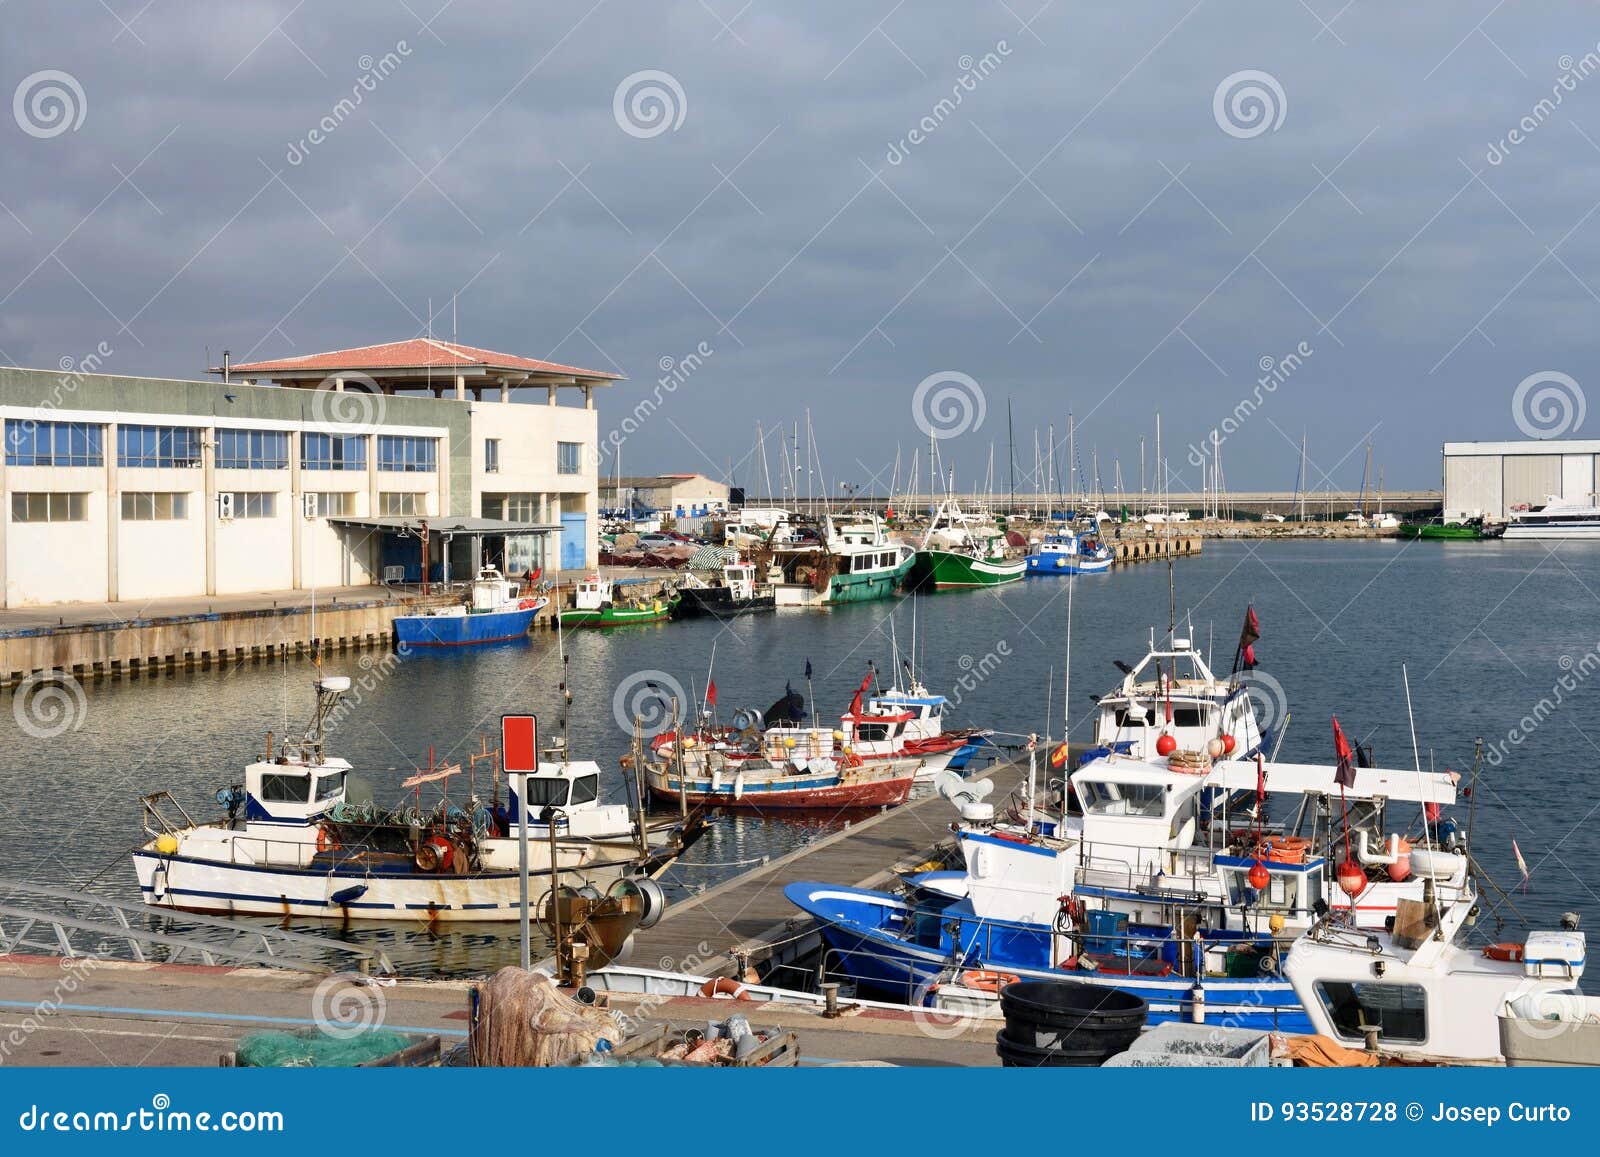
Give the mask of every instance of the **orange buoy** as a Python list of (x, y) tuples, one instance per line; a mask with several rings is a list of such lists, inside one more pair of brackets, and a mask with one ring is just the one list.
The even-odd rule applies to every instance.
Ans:
[(750, 1000), (751, 998), (743, 983), (727, 977), (719, 977), (707, 981), (700, 989), (701, 996), (710, 999)]
[(1005, 985), (1018, 982), (1020, 978), (1013, 974), (989, 970), (969, 970), (962, 975), (962, 984), (966, 987), (980, 991), (997, 992)]
[(1525, 957), (1525, 945), (1511, 942), (1503, 942), (1486, 946), (1483, 950), (1483, 954), (1486, 958), (1499, 961), (1521, 963)]

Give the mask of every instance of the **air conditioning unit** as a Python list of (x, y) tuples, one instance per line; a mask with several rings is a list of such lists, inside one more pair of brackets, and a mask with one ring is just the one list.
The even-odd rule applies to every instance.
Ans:
[(308, 520), (315, 520), (319, 515), (319, 496), (315, 493), (303, 493), (302, 500), (304, 517)]
[(221, 521), (231, 521), (234, 517), (234, 494), (230, 492), (222, 492), (217, 495), (218, 511), (218, 516)]

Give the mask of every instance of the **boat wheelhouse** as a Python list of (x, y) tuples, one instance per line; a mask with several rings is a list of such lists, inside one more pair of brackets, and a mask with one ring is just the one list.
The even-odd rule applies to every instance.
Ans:
[(1124, 667), (1124, 677), (1118, 687), (1099, 698), (1094, 729), (1094, 744), (1085, 759), (1102, 752), (1115, 752), (1146, 760), (1165, 758), (1157, 751), (1162, 736), (1171, 736), (1177, 751), (1204, 751), (1212, 739), (1221, 739), (1228, 758), (1247, 759), (1271, 746), (1271, 736), (1261, 730), (1247, 683), (1237, 678), (1219, 679), (1187, 636), (1171, 636), (1167, 648), (1158, 648), (1152, 630), (1148, 653), (1135, 667)]

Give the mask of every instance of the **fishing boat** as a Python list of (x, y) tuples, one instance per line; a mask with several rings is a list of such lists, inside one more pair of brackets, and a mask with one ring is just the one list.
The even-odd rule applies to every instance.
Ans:
[(1581, 502), (1568, 501), (1550, 494), (1543, 506), (1512, 510), (1502, 536), (1507, 540), (1565, 540), (1600, 539), (1600, 507), (1592, 500)]
[(681, 617), (707, 616), (726, 619), (776, 608), (776, 599), (772, 586), (757, 582), (756, 566), (736, 556), (721, 563), (715, 580), (696, 568), (694, 559), (690, 560), (689, 570), (678, 592), (679, 598), (675, 613)]
[(549, 602), (548, 597), (519, 595), (520, 584), (506, 578), (494, 566), (485, 566), (478, 571), (464, 602), (393, 619), (397, 643), (404, 646), (457, 646), (492, 643), (522, 638), (527, 634), (533, 619)]
[[(1205, 751), (1213, 738), (1221, 742), (1221, 755), (1247, 760), (1270, 747), (1272, 736), (1261, 729), (1250, 692), (1251, 680), (1236, 673), (1224, 679), (1215, 675), (1189, 637), (1170, 634), (1164, 646), (1158, 646), (1152, 628), (1147, 655), (1136, 665), (1116, 664), (1124, 673), (1120, 684), (1098, 698), (1092, 743), (1084, 759), (1115, 752), (1148, 761), (1167, 758), (1174, 751)], [(1260, 634), (1253, 610), (1248, 610), (1235, 667), (1247, 670), (1254, 665), (1254, 645)]]
[(1316, 1033), (1349, 1047), (1369, 1049), (1383, 1061), (1434, 1064), (1600, 1064), (1600, 1004), (1578, 992), (1586, 961), (1586, 940), (1571, 913), (1560, 930), (1530, 931), (1525, 940), (1475, 947), (1462, 942), (1478, 915), (1477, 893), (1470, 888), (1449, 893), (1439, 890), (1405, 904), (1389, 928), (1356, 929), (1332, 911), (1295, 944), (1285, 957), (1285, 976), (1293, 986)]
[[(1071, 795), (1083, 802), (1081, 817), (1063, 807), (1047, 816), (1029, 802), (1019, 824), (986, 801), (993, 785), (944, 775), (936, 788), (962, 814), (956, 837), (965, 866), (964, 881), (923, 882), (914, 899), (880, 891), (804, 881), (785, 889), (787, 899), (816, 919), (844, 974), (877, 995), (914, 1001), (992, 1001), (997, 979), (1063, 977), (1134, 992), (1150, 1001), (1152, 1022), (1218, 1014), (1236, 1026), (1300, 1031), (1310, 1026), (1291, 986), (1279, 973), (1284, 951), (1326, 911), (1341, 912), (1354, 928), (1381, 928), (1400, 906), (1436, 888), (1454, 894), (1470, 887), (1465, 852), (1444, 850), (1448, 837), (1437, 825), (1401, 855), (1399, 840), (1383, 834), (1388, 810), (1406, 802), (1443, 808), (1455, 801), (1455, 778), (1451, 774), (1357, 768), (1341, 798), (1355, 805), (1341, 835), (1327, 821), (1330, 800), (1339, 798), (1332, 767), (1219, 760), (1195, 771), (1107, 755), (1072, 773)], [(1273, 793), (1295, 800), (1301, 810), (1290, 824), (1268, 824), (1262, 802)], [(1254, 791), (1255, 806), (1208, 808), (1202, 802), (1212, 793), (1235, 799)]]
[(328, 918), (344, 920), (507, 921), (520, 917), (520, 829), (526, 824), (533, 886), (544, 891), (558, 874), (561, 884), (606, 886), (622, 878), (645, 878), (669, 865), (701, 832), (700, 814), (652, 823), (625, 805), (600, 803), (599, 766), (591, 761), (542, 761), (526, 778), (528, 800), (510, 790), (505, 802), (480, 800), (473, 791), (455, 804), (446, 796), (430, 809), (420, 803), (424, 785), (447, 784), (462, 772), (458, 765), (428, 768), (402, 784), (416, 789), (414, 802), (384, 809), (354, 802), (349, 795), (350, 762), (324, 754), (324, 724), (341, 713), (340, 701), (351, 686), (347, 677), (324, 676), (317, 680), (315, 713), (302, 738), (246, 766), (242, 781), (216, 793), (225, 815), (211, 822), (196, 822), (166, 790), (141, 797), (146, 841), (131, 854), (143, 902), (155, 908), (209, 913)]
[(1407, 539), (1443, 541), (1456, 541), (1479, 540), (1485, 537), (1483, 522), (1477, 518), (1462, 520), (1446, 521), (1440, 517), (1426, 522), (1402, 522), (1399, 527), (1399, 537)]
[(751, 551), (760, 571), (765, 570), (778, 607), (816, 608), (878, 600), (892, 596), (903, 577), (912, 555), (908, 547), (889, 538), (883, 519), (874, 512), (827, 516), (818, 530), (789, 523), (780, 524), (762, 544)]
[(1021, 580), (1028, 569), (1025, 558), (1008, 556), (1004, 544), (1006, 537), (989, 522), (963, 512), (953, 496), (947, 496), (937, 509), (905, 574), (905, 588), (914, 591), (936, 591), (997, 586)]
[(768, 727), (754, 747), (713, 742), (705, 746), (693, 735), (652, 746), (646, 755), (641, 744), (627, 760), (641, 760), (648, 789), (655, 797), (689, 806), (710, 806), (761, 812), (787, 810), (874, 808), (895, 805), (906, 801), (922, 761), (920, 756), (868, 759), (848, 749), (836, 730), (798, 727)]
[[(942, 767), (957, 771), (965, 770), (976, 755), (990, 746), (993, 730), (984, 728), (947, 728), (943, 725), (953, 706), (946, 696), (931, 692), (914, 674), (909, 660), (901, 660), (906, 685), (895, 685), (867, 699), (867, 716), (890, 717), (905, 716), (905, 721), (901, 732), (902, 748), (907, 754), (949, 754)], [(939, 768), (929, 764), (919, 774), (919, 778), (932, 778)]]
[(1027, 575), (1055, 575), (1068, 576), (1109, 571), (1115, 558), (1115, 552), (1101, 540), (1097, 531), (1048, 535), (1025, 560)]
[(644, 597), (629, 597), (618, 594), (612, 579), (598, 575), (590, 575), (576, 584), (573, 606), (557, 612), (561, 627), (606, 628), (664, 621), (670, 617), (679, 600), (676, 592)]

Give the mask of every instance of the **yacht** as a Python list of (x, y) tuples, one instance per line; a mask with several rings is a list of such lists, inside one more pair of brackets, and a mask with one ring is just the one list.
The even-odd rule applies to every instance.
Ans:
[(1551, 494), (1543, 507), (1512, 511), (1503, 535), (1506, 540), (1521, 539), (1549, 540), (1572, 539), (1600, 539), (1600, 506), (1595, 505), (1592, 494), (1585, 502), (1568, 501)]

